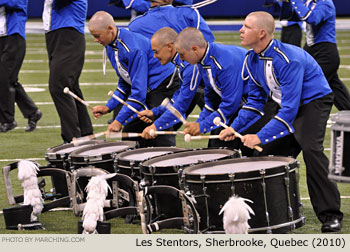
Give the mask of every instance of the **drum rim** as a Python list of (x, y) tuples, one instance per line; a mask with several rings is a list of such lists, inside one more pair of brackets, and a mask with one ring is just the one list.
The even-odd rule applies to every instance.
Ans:
[(185, 148), (173, 146), (158, 146), (156, 147), (148, 147), (133, 149), (129, 150), (125, 150), (121, 152), (119, 152), (116, 156), (116, 161), (128, 161), (128, 162), (132, 161), (137, 162), (141, 162), (146, 160), (150, 158), (148, 158), (141, 160), (127, 159), (124, 157), (128, 154), (135, 154), (149, 152), (151, 153), (152, 152), (160, 151), (169, 149), (169, 151), (170, 152), (159, 155), (153, 157), (157, 157), (166, 154), (178, 152), (186, 150), (190, 150), (187, 148)]
[[(125, 150), (132, 148), (136, 148), (138, 144), (138, 142), (134, 141), (116, 141), (112, 142), (103, 142), (103, 143), (90, 146), (85, 146), (87, 147), (80, 148), (70, 153), (71, 160), (72, 159), (77, 158), (94, 157), (98, 156), (111, 155), (114, 153), (118, 153)], [(123, 145), (121, 144), (128, 145), (127, 148), (119, 151), (110, 152), (108, 153), (103, 153), (98, 155), (94, 155), (88, 156), (90, 155), (79, 154), (84, 151), (93, 150), (95, 146), (100, 146), (104, 147), (106, 146)]]
[[(56, 156), (56, 157), (57, 158), (52, 160), (62, 159), (60, 158), (64, 156), (67, 157), (74, 151), (59, 154), (56, 152), (67, 148), (75, 147), (73, 143), (64, 143), (66, 144), (61, 144), (47, 149), (45, 155), (45, 157), (49, 160), (51, 160), (53, 156), (57, 155)], [(80, 144), (80, 145), (76, 146), (78, 147), (80, 146), (82, 148), (87, 147), (84, 145), (94, 145), (100, 143), (104, 143), (105, 141), (103, 140), (93, 139)]]
[[(243, 181), (260, 179), (263, 177), (268, 178), (283, 175), (285, 172), (285, 165), (279, 165), (273, 166), (268, 169), (261, 169), (246, 171), (221, 173), (199, 174), (195, 174), (190, 172), (199, 168), (205, 168), (214, 164), (212, 163), (203, 163), (201, 164), (196, 164), (188, 167), (183, 170), (182, 176), (184, 177), (185, 183), (202, 183), (205, 177), (204, 183), (216, 183), (220, 182), (222, 183)], [(275, 156), (268, 156), (264, 157), (245, 157), (233, 159), (226, 159), (214, 161), (214, 163), (224, 164), (231, 163), (240, 163), (256, 161), (290, 161), (285, 163), (287, 163), (289, 168), (288, 172), (294, 172), (298, 166), (298, 160), (291, 157)], [(218, 180), (218, 177), (224, 177), (228, 177), (224, 180)], [(265, 173), (259, 173), (263, 171)], [(260, 176), (256, 176), (257, 173)], [(248, 176), (250, 175), (256, 175), (254, 176)], [(232, 176), (232, 178), (229, 177)]]
[[(184, 153), (191, 153), (195, 151), (200, 151), (206, 153), (204, 152), (217, 151), (228, 151), (226, 152), (232, 151), (231, 155), (222, 158), (211, 160), (206, 161), (203, 163), (219, 160), (226, 158), (233, 157), (239, 153), (236, 149), (226, 148), (228, 147), (224, 147), (216, 148), (211, 147), (207, 148), (191, 149), (180, 151), (172, 153), (168, 153), (158, 156), (147, 159), (142, 161), (140, 165), (142, 167), (146, 167), (144, 168), (151, 167), (167, 168), (180, 167), (189, 166), (193, 164), (179, 165), (176, 165), (156, 166), (152, 164), (148, 164), (149, 162), (153, 162), (162, 161), (168, 156), (172, 155), (176, 157), (176, 158), (184, 156)], [(199, 164), (197, 163), (199, 162), (195, 163), (194, 164)], [(207, 153), (209, 154), (213, 153), (211, 152), (212, 153)]]

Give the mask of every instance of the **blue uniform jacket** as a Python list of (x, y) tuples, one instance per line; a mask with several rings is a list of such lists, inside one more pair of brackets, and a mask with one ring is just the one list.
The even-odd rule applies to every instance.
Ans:
[(17, 33), (25, 39), (26, 35), (25, 34), (25, 24), (27, 20), (27, 10), (28, 0), (0, 0), (0, 36), (8, 36)]
[(214, 117), (220, 117), (223, 123), (227, 124), (229, 120), (240, 107), (242, 96), (246, 89), (246, 81), (242, 79), (241, 71), (243, 66), (245, 54), (246, 54), (247, 50), (241, 47), (230, 45), (223, 45), (209, 42), (204, 56), (197, 64), (205, 86), (204, 88), (205, 94), (205, 105), (197, 121), (200, 125), (200, 132), (205, 133), (213, 130), (218, 127), (213, 123)]
[(281, 13), (281, 19), (299, 20), (307, 22), (306, 29), (306, 42), (309, 47), (313, 45), (321, 42), (325, 42), (336, 43), (336, 32), (335, 28), (336, 14), (335, 7), (332, 0), (314, 0), (310, 1), (302, 0), (292, 0), (289, 3), (283, 2)]
[(215, 39), (209, 27), (203, 18), (202, 18), (197, 9), (193, 8), (189, 6), (184, 6), (174, 7), (171, 5), (162, 5), (160, 6), (152, 7), (144, 14), (135, 18), (133, 21), (131, 21), (128, 27), (130, 31), (136, 32), (141, 34), (149, 38), (151, 38), (155, 32), (164, 27), (169, 27), (173, 29), (179, 34), (184, 28), (189, 27), (194, 27), (200, 30), (203, 34), (207, 42), (213, 42)]
[(246, 104), (240, 111), (238, 116), (230, 126), (239, 132), (243, 132), (263, 115), (262, 110), (269, 96), (280, 105), (279, 111), (257, 134), (261, 142), (264, 144), (294, 132), (294, 129), (292, 124), (296, 117), (300, 106), (308, 103), (313, 100), (324, 96), (332, 92), (322, 70), (315, 60), (308, 53), (302, 49), (293, 45), (285, 44), (275, 39), (270, 42), (267, 48), (258, 54), (251, 50), (248, 51), (244, 66), (249, 73), (249, 91), (248, 100)]
[[(118, 86), (114, 94), (123, 99), (128, 101), (135, 109), (139, 110), (148, 109), (146, 105), (146, 98), (147, 92), (155, 89), (168, 77), (173, 73), (173, 69), (170, 65), (162, 66), (157, 59), (153, 58), (153, 52), (151, 47), (150, 40), (139, 34), (128, 31), (127, 29), (119, 28), (117, 34), (115, 41), (110, 45), (106, 46), (108, 57), (119, 78)], [(123, 125), (128, 124), (128, 119), (134, 119), (135, 117), (134, 113), (128, 107), (123, 107), (115, 119)], [(111, 111), (120, 103), (112, 97), (106, 105)]]
[(45, 0), (43, 14), (43, 20), (44, 28), (45, 32), (50, 32), (62, 28), (70, 27), (74, 28), (81, 33), (84, 34), (84, 30), (87, 12), (88, 2), (87, 0)]
[[(180, 87), (174, 94), (172, 98), (173, 106), (186, 118), (185, 114), (193, 99), (196, 93), (197, 88), (201, 78), (197, 66), (191, 65), (188, 63), (180, 60), (177, 52), (171, 62), (176, 66), (176, 71), (179, 77), (180, 81)], [(155, 116), (162, 114), (154, 123), (158, 130), (163, 130), (168, 128), (179, 122), (179, 121), (172, 113), (162, 106), (159, 106), (152, 109)]]

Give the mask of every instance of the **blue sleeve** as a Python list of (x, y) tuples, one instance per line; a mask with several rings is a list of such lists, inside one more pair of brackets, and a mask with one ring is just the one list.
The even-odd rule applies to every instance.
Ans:
[[(146, 104), (145, 106), (147, 92), (148, 82), (148, 61), (147, 54), (140, 50), (136, 50), (128, 53), (128, 70), (132, 85), (131, 86), (131, 91), (129, 96), (127, 102), (137, 110), (139, 111), (147, 108)], [(135, 117), (134, 112), (128, 108), (124, 106), (118, 114), (116, 118), (117, 121), (124, 125), (129, 122), (129, 118), (134, 119)]]
[[(177, 95), (175, 94), (173, 97), (173, 106), (185, 117), (186, 112), (192, 101), (195, 95), (200, 81), (198, 68), (196, 66), (188, 64), (183, 70), (182, 73), (183, 82)], [(165, 111), (161, 116), (161, 117), (156, 120), (155, 125), (158, 129), (163, 129), (168, 128), (179, 122), (181, 122), (169, 111)]]
[(276, 74), (280, 74), (278, 80), (279, 80), (282, 94), (281, 103), (281, 107), (278, 112), (276, 116), (267, 123), (257, 134), (259, 138), (263, 144), (274, 140), (294, 132), (294, 129), (292, 125), (297, 115), (300, 105), (303, 82), (304, 70), (299, 62), (293, 61), (288, 64), (284, 65), (276, 70)]
[(27, 8), (28, 1), (26, 0), (0, 0), (0, 5), (9, 8), (22, 10), (26, 10)]
[(249, 78), (248, 83), (249, 89), (247, 102), (241, 109), (231, 125), (232, 128), (241, 133), (247, 129), (263, 116), (263, 108), (267, 101), (268, 95), (263, 88), (258, 86)]
[[(239, 108), (242, 99), (243, 87), (243, 82), (241, 78), (240, 71), (238, 75), (235, 71), (227, 72), (229, 71), (219, 71), (216, 78), (218, 82), (222, 84), (221, 93), (221, 101), (217, 110), (213, 112), (207, 117), (200, 122), (200, 129), (201, 133), (205, 133), (218, 127), (213, 123), (214, 117), (220, 117), (222, 122), (226, 124), (233, 115)], [(238, 72), (242, 69), (237, 69)]]
[(320, 1), (316, 3), (310, 3), (308, 7), (301, 1), (294, 0), (288, 3), (284, 2), (282, 6), (282, 12), (281, 19), (284, 15), (285, 19), (297, 21), (305, 21), (308, 23), (316, 25), (326, 20), (333, 15), (333, 7), (326, 2), (322, 2)]

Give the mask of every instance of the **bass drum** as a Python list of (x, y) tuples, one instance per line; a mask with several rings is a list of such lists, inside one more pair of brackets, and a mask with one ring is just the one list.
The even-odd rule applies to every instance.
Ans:
[(254, 157), (250, 158), (231, 159), (195, 165), (184, 170), (182, 180), (187, 193), (195, 198), (196, 203), (195, 205), (200, 217), (200, 230), (204, 233), (224, 233), (222, 217), (219, 213), (221, 209), (229, 198), (234, 195), (251, 200), (254, 203), (247, 203), (253, 210), (256, 215), (251, 215), (249, 222), (250, 228), (249, 233), (286, 233), (304, 225), (303, 208), (300, 200), (298, 183), (299, 179), (299, 175), (296, 171), (298, 164), (297, 160), (287, 157)]

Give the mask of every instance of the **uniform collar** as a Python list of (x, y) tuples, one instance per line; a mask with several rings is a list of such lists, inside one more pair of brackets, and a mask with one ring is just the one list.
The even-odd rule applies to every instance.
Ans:
[(199, 62), (201, 65), (205, 65), (205, 62), (208, 57), (209, 53), (210, 46), (208, 41), (207, 43), (207, 46), (205, 52), (203, 56)]
[(273, 39), (272, 39), (265, 48), (266, 49), (264, 49), (259, 53), (258, 54), (259, 56), (264, 57), (265, 57), (265, 55), (269, 50), (271, 48), (274, 41)]
[(149, 8), (149, 11), (154, 10), (160, 8), (169, 7), (173, 5), (171, 4), (162, 4), (164, 5), (159, 5), (153, 6)]
[(108, 45), (112, 47), (112, 48), (116, 48), (117, 46), (117, 42), (119, 39), (120, 34), (120, 30), (121, 29), (117, 28), (117, 33), (115, 39)]
[(171, 60), (171, 62), (175, 65), (177, 65), (179, 54), (178, 55), (177, 51)]

